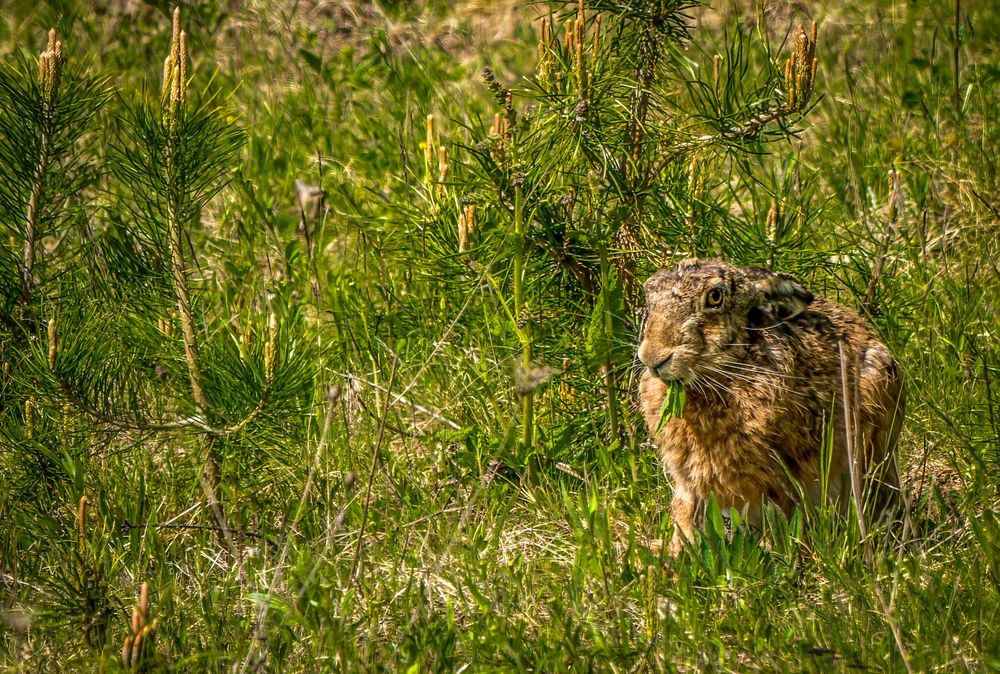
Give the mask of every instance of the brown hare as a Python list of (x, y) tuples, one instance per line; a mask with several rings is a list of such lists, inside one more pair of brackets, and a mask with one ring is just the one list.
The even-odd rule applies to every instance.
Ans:
[[(749, 524), (760, 527), (762, 505), (770, 501), (788, 513), (804, 498), (817, 505), (824, 498), (843, 507), (853, 498), (871, 513), (889, 505), (899, 492), (895, 447), (904, 415), (905, 389), (899, 365), (880, 338), (853, 309), (814, 295), (789, 275), (752, 267), (739, 268), (717, 260), (687, 260), (670, 269), (657, 272), (645, 284), (647, 315), (637, 354), (644, 367), (639, 388), (642, 410), (675, 487), (671, 507), (675, 530), (668, 552), (675, 557), (700, 521), (707, 498), (713, 493), (722, 508), (743, 510)], [(668, 388), (674, 381), (684, 386), (685, 400), (682, 414), (661, 425), (661, 413)]]

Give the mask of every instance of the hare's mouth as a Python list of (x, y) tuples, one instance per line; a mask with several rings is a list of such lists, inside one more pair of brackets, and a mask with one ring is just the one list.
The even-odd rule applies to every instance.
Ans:
[(670, 380), (676, 378), (671, 375), (670, 368), (673, 358), (673, 354), (669, 354), (657, 363), (652, 365), (649, 369), (658, 377), (665, 380)]
[(674, 358), (672, 354), (659, 362), (648, 368), (652, 375), (665, 382), (680, 382), (684, 384), (689, 384), (694, 374), (683, 362), (678, 362), (679, 359)]

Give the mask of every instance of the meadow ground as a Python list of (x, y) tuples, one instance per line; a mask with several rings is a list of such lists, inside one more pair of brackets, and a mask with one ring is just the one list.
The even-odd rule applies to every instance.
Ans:
[[(989, 2), (708, 3), (626, 0), (564, 3), (494, 2), (203, 1), (184, 3), (177, 35), (166, 3), (11, 0), (0, 11), (0, 220), (0, 667), (5, 671), (983, 671), (1000, 669), (1000, 207), (996, 149), (1000, 140), (1000, 8)], [(866, 314), (903, 364), (910, 398), (900, 449), (910, 527), (861, 535), (856, 520), (821, 510), (768, 518), (765, 532), (727, 531), (721, 512), (710, 510), (705, 534), (674, 561), (649, 542), (670, 537), (669, 489), (635, 404), (638, 282), (670, 258), (713, 255), (783, 270)]]

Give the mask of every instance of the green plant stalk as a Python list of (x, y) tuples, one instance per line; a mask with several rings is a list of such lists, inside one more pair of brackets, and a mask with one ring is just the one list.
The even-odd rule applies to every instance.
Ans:
[(611, 345), (614, 327), (609, 285), (609, 268), (607, 246), (606, 242), (602, 242), (599, 248), (601, 281), (601, 288), (600, 292), (602, 306), (605, 347), (605, 373), (606, 403), (608, 408), (610, 436), (612, 441), (619, 437), (619, 413), (617, 395), (617, 379), (614, 367)]
[[(524, 316), (523, 278), (524, 274), (525, 227), (523, 212), (523, 203), (522, 186), (518, 184), (515, 188), (514, 221), (515, 239), (514, 264), (514, 314), (517, 331), (522, 347), (522, 366), (526, 372), (532, 367), (532, 342), (531, 333)], [(533, 446), (534, 428), (534, 415), (533, 392), (530, 388), (522, 392), (522, 444), (526, 447)]]

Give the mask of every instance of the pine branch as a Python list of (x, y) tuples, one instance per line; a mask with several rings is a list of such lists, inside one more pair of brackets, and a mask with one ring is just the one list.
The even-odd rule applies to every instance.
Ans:
[(171, 255), (171, 269), (193, 397), (199, 410), (207, 413), (210, 409), (210, 403), (205, 393), (201, 362), (192, 308), (187, 271), (184, 260), (184, 194), (185, 184), (182, 167), (177, 162), (180, 118), (185, 112), (188, 61), (186, 32), (180, 29), (181, 14), (179, 6), (173, 13), (173, 34), (170, 53), (165, 62), (163, 83), (164, 121), (167, 137), (164, 151), (168, 183), (166, 201), (168, 235)]
[(22, 303), (26, 305), (30, 302), (34, 281), (33, 277), (36, 254), (36, 244), (39, 236), (40, 214), (47, 175), (51, 158), (50, 148), (55, 124), (59, 86), (65, 61), (61, 42), (56, 40), (54, 28), (49, 33), (48, 49), (39, 56), (40, 83), (42, 94), (40, 116), (42, 121), (39, 141), (40, 149), (32, 181), (25, 221), (24, 244), (22, 267)]
[(276, 320), (272, 314), (269, 324), (268, 340), (265, 345), (265, 385), (258, 402), (252, 410), (239, 421), (223, 427), (212, 425), (201, 413), (172, 420), (130, 420), (121, 418), (103, 410), (76, 391), (68, 381), (59, 374), (57, 367), (59, 359), (59, 344), (56, 319), (51, 319), (48, 324), (48, 371), (66, 401), (88, 416), (120, 430), (147, 432), (191, 431), (203, 433), (211, 438), (223, 438), (232, 436), (244, 430), (260, 417), (268, 407), (275, 379)]

